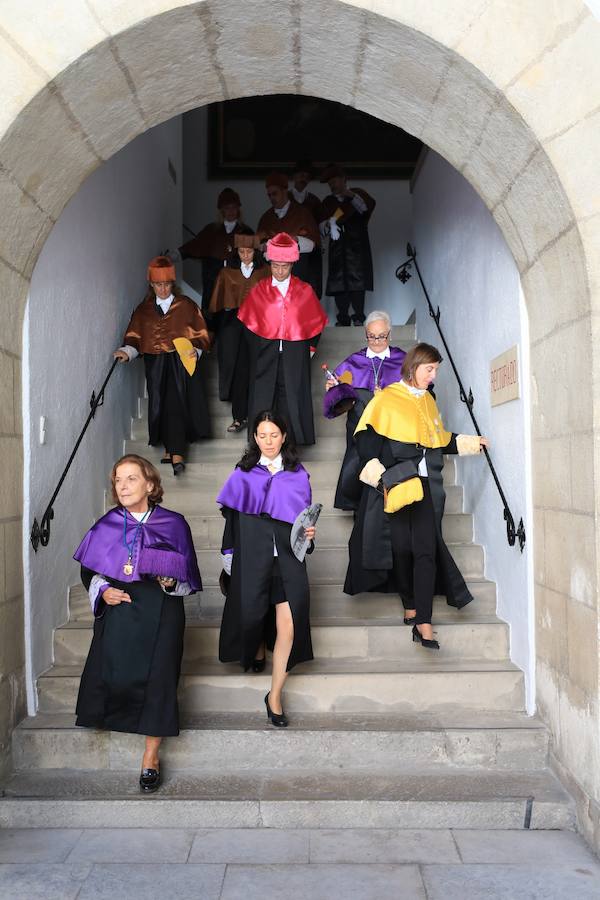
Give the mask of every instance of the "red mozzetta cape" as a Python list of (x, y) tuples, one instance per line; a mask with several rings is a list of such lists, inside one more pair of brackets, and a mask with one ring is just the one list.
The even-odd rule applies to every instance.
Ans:
[(309, 284), (292, 275), (287, 293), (284, 298), (278, 289), (272, 285), (272, 279), (268, 277), (261, 280), (248, 294), (238, 312), (238, 317), (249, 330), (262, 338), (295, 341), (310, 339), (321, 333), (328, 320), (314, 291)]

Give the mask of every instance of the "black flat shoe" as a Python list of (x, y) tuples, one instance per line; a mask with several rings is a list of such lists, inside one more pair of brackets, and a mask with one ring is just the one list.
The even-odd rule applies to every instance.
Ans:
[(412, 638), (413, 642), (419, 642), (424, 647), (428, 649), (434, 649), (439, 650), (440, 648), (439, 642), (436, 640), (424, 639), (418, 630), (416, 623), (412, 629)]
[(180, 461), (172, 464), (174, 476), (178, 476), (184, 472), (186, 467), (184, 461)]
[(405, 616), (403, 620), (405, 625), (409, 625), (414, 624), (416, 618), (416, 614), (415, 616), (407, 617)]
[(264, 657), (261, 659), (254, 659), (252, 663), (251, 668), (254, 673), (260, 673), (264, 671), (266, 663), (266, 658)]
[(288, 724), (288, 720), (283, 710), (281, 714), (277, 714), (272, 711), (269, 704), (269, 694), (267, 694), (264, 699), (266, 707), (267, 713), (268, 718), (273, 726), (278, 727), (287, 727), (289, 723)]
[(160, 770), (149, 768), (144, 768), (141, 773), (139, 781), (141, 793), (152, 793), (158, 790), (161, 782)]
[(172, 464), (172, 460), (170, 455), (166, 455), (161, 458), (160, 463), (163, 464)]

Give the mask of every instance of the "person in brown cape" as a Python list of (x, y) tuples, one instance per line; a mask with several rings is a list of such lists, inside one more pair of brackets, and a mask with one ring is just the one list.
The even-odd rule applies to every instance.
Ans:
[[(322, 203), (319, 197), (308, 190), (308, 186), (314, 175), (312, 161), (303, 159), (297, 161), (292, 171), (292, 186), (288, 193), (289, 198), (294, 200), (310, 212), (318, 226), (322, 219)], [(320, 300), (322, 295), (322, 249), (320, 245), (316, 245), (309, 255), (309, 273), (306, 279), (312, 286)]]
[(173, 262), (190, 258), (202, 260), (202, 308), (204, 312), (208, 309), (218, 272), (234, 257), (234, 238), (236, 234), (253, 234), (252, 229), (243, 223), (241, 216), (241, 202), (239, 194), (228, 186), (222, 190), (217, 199), (219, 221), (209, 223), (193, 238), (174, 251), (167, 251)]
[(219, 399), (225, 401), (231, 401), (233, 422), (227, 428), (227, 432), (239, 432), (246, 426), (248, 414), (249, 358), (247, 342), (244, 337), (244, 327), (237, 316), (237, 311), (251, 289), (263, 278), (271, 274), (257, 247), (256, 235), (236, 234), (234, 238), (235, 254), (234, 259), (218, 273), (209, 308), (217, 334), (217, 350), (219, 369)]
[[(148, 424), (150, 445), (164, 444), (166, 454), (160, 462), (172, 464), (175, 476), (185, 470), (184, 457), (186, 443), (209, 435), (209, 412), (202, 379), (200, 359), (204, 351), (210, 349), (210, 341), (204, 318), (198, 306), (189, 298), (179, 292), (175, 283), (175, 267), (167, 256), (158, 256), (150, 261), (147, 273), (149, 288), (145, 298), (134, 311), (125, 334), (123, 345), (115, 351), (114, 357), (127, 363), (139, 355), (143, 355), (148, 393)], [(177, 338), (186, 338), (193, 344), (188, 356), (198, 358), (193, 375), (189, 375), (172, 341)]]
[(294, 275), (309, 284), (319, 297), (321, 286), (314, 283), (312, 256), (314, 249), (320, 247), (320, 236), (318, 224), (309, 208), (303, 205), (288, 196), (288, 176), (280, 172), (271, 172), (264, 181), (271, 206), (260, 218), (257, 228), (257, 233), (262, 243), (281, 233), (287, 233), (298, 242), (299, 256), (294, 265)]

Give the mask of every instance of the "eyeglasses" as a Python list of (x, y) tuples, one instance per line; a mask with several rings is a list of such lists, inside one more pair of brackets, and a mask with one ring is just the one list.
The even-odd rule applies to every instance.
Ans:
[(371, 334), (367, 332), (366, 335), (367, 340), (373, 342), (377, 342), (387, 340), (390, 334), (389, 330), (387, 333), (377, 335)]

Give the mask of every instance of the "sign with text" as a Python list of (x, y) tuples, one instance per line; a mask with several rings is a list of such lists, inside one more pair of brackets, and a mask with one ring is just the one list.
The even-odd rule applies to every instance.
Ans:
[(491, 360), (490, 369), (490, 391), (492, 407), (497, 406), (520, 397), (519, 368), (519, 361), (518, 344)]

